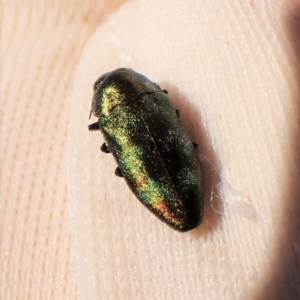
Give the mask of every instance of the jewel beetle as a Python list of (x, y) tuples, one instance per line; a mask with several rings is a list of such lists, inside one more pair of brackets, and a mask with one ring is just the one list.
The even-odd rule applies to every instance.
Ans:
[(179, 112), (174, 108), (166, 90), (162, 90), (158, 85), (141, 74), (126, 68), (121, 68), (104, 74), (95, 82), (91, 113), (99, 118), (98, 122), (89, 125), (89, 130), (101, 130), (105, 141), (101, 148), (103, 152), (112, 154), (118, 165), (115, 174), (124, 178), (132, 191), (145, 206), (160, 219), (174, 229), (184, 232), (197, 227), (202, 221), (204, 207), (202, 174), (194, 143), (190, 139), (179, 119)]

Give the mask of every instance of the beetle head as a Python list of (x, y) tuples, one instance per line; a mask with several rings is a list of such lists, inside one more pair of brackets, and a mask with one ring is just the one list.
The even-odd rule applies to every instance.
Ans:
[(121, 68), (108, 73), (106, 73), (97, 80), (94, 85), (94, 95), (92, 103), (92, 111), (94, 115), (100, 118), (101, 115), (106, 115), (110, 113), (116, 106), (121, 105), (128, 105), (132, 102), (139, 100), (146, 94), (158, 92), (162, 92), (161, 88), (155, 83), (154, 83), (141, 74), (134, 71), (130, 69), (125, 68)]

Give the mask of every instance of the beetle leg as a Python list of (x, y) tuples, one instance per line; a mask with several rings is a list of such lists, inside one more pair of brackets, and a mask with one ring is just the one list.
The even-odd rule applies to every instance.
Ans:
[(100, 149), (102, 152), (106, 153), (110, 153), (110, 151), (107, 145), (105, 144), (107, 143), (103, 143)]
[(91, 131), (100, 130), (99, 123), (100, 122), (96, 122), (91, 124), (88, 126), (88, 129)]
[(115, 175), (119, 177), (123, 177), (123, 175), (119, 167), (117, 167), (115, 171)]
[(193, 142), (194, 149), (197, 149), (198, 148), (198, 144)]
[(178, 118), (180, 118), (180, 114), (179, 110), (176, 109), (176, 113)]
[(167, 90), (163, 90), (164, 93), (167, 94), (168, 94), (168, 91)]

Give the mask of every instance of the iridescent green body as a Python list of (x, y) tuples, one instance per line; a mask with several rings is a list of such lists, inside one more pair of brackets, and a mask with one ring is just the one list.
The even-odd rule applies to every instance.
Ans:
[(103, 134), (106, 145), (115, 158), (122, 174), (131, 190), (144, 205), (163, 221), (173, 228), (180, 231), (187, 231), (196, 227), (201, 223), (203, 214), (203, 195), (202, 174), (194, 146), (180, 122), (170, 99), (160, 87), (142, 75), (130, 69), (118, 69), (100, 77), (95, 84), (95, 92), (92, 105), (92, 111), (99, 119), (99, 127)]

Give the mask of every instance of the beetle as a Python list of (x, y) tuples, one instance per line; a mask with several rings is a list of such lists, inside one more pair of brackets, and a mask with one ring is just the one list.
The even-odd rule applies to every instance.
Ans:
[(89, 130), (101, 130), (105, 141), (101, 147), (101, 151), (112, 154), (118, 165), (114, 174), (125, 179), (129, 187), (139, 200), (153, 213), (161, 220), (174, 229), (183, 232), (196, 228), (202, 222), (204, 206), (202, 173), (199, 160), (195, 149), (195, 145), (190, 139), (179, 119), (179, 113), (174, 107), (166, 91), (161, 89), (158, 84), (151, 81), (143, 75), (127, 68), (120, 68), (104, 74), (94, 83), (94, 93), (91, 112), (98, 118), (98, 122), (89, 125)]

